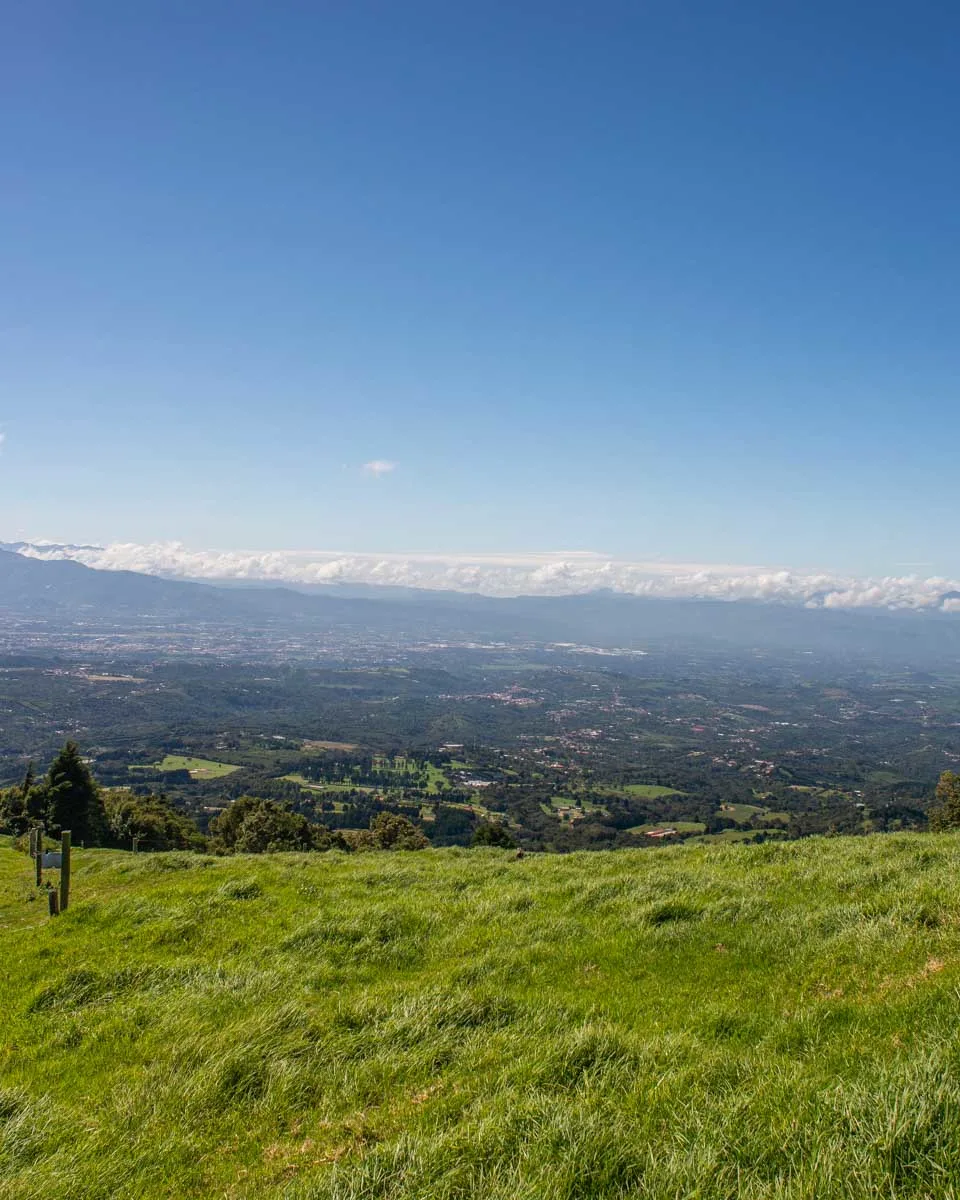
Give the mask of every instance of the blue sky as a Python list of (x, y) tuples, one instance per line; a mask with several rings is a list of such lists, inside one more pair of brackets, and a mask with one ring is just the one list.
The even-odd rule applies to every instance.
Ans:
[[(3, 165), (0, 192), (0, 537), (143, 542), (176, 538), (195, 546), (443, 552), (590, 550), (626, 558), (773, 564), (852, 571), (960, 574), (960, 340), (960, 169), (954, 147), (960, 107), (960, 8), (942, 3), (599, 2), (265, 3), (173, 0), (0, 3), (0, 143)], [(371, 460), (397, 464), (392, 471), (363, 471)]]

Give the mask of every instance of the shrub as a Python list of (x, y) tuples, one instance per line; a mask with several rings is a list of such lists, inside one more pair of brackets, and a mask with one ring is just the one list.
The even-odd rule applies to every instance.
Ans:
[(370, 830), (375, 848), (387, 850), (419, 850), (429, 846), (429, 842), (423, 832), (406, 817), (394, 813), (382, 812), (371, 820)]
[(346, 841), (337, 833), (333, 833), (323, 825), (313, 824), (305, 817), (282, 807), (274, 801), (243, 795), (211, 822), (212, 848), (221, 853), (262, 853), (266, 852), (323, 850), (333, 848), (347, 849)]
[(162, 797), (153, 795), (141, 796), (129, 791), (107, 792), (104, 799), (107, 823), (111, 838), (116, 844), (128, 848), (133, 839), (137, 839), (142, 850), (172, 850), (203, 849), (205, 839), (192, 820)]
[(505, 825), (498, 823), (481, 823), (476, 829), (473, 836), (473, 845), (480, 846), (492, 846), (510, 849), (515, 848), (516, 844)]

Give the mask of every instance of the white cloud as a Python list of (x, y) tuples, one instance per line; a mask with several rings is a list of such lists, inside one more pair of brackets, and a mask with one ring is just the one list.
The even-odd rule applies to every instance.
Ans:
[(362, 470), (366, 473), (378, 478), (383, 475), (393, 472), (397, 468), (397, 463), (387, 460), (381, 460), (377, 459), (363, 464)]
[(23, 553), (41, 559), (70, 558), (100, 569), (129, 570), (180, 578), (241, 580), (304, 584), (357, 583), (482, 593), (489, 596), (586, 594), (603, 588), (623, 595), (766, 601), (829, 609), (874, 608), (960, 610), (960, 601), (948, 594), (960, 592), (960, 580), (912, 575), (859, 578), (829, 573), (728, 565), (623, 561), (588, 552), (499, 555), (421, 555), (350, 553), (331, 551), (226, 551), (190, 549), (178, 542), (144, 544), (116, 543), (106, 546), (67, 546), (39, 541), (15, 547)]

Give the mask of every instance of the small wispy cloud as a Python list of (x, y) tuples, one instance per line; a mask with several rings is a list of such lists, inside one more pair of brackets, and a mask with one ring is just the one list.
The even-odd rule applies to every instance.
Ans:
[(397, 467), (397, 463), (389, 460), (375, 459), (363, 464), (362, 469), (365, 473), (378, 478), (394, 471)]

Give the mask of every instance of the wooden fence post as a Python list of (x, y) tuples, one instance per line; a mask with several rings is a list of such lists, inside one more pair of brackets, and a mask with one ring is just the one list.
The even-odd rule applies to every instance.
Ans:
[(62, 832), (61, 841), (60, 911), (66, 911), (69, 901), (70, 877), (71, 831), (66, 830)]
[(47, 892), (48, 898), (49, 914), (51, 918), (59, 914), (60, 910), (59, 897), (57, 890), (51, 887)]
[(38, 888), (42, 886), (42, 866), (43, 844), (43, 826), (38, 826), (36, 830), (35, 859), (35, 883)]

